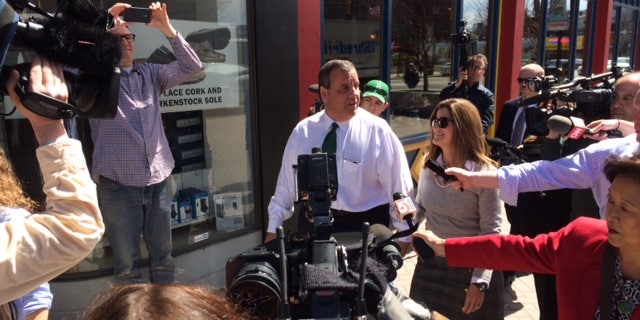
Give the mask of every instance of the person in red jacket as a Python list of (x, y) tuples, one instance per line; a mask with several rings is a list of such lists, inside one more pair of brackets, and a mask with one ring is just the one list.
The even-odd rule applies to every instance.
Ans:
[(458, 267), (475, 267), (497, 269), (512, 269), (556, 275), (559, 319), (621, 319), (640, 320), (640, 203), (636, 200), (640, 193), (640, 152), (631, 157), (610, 157), (603, 170), (612, 184), (609, 190), (605, 220), (580, 217), (558, 231), (530, 238), (517, 235), (492, 235), (441, 239), (428, 230), (414, 233), (413, 236), (425, 240), (438, 256), (446, 256), (448, 265)]

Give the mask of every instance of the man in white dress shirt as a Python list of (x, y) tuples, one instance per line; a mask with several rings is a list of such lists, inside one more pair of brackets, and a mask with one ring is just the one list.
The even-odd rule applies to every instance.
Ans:
[[(414, 199), (414, 188), (406, 156), (401, 143), (386, 121), (360, 108), (360, 84), (357, 72), (353, 64), (345, 60), (330, 60), (321, 68), (318, 78), (321, 99), (325, 102), (325, 109), (299, 122), (290, 136), (285, 149), (275, 192), (268, 207), (269, 221), (265, 242), (274, 239), (276, 228), (293, 215), (297, 189), (292, 167), (297, 164), (298, 155), (312, 153), (312, 148), (321, 147), (334, 122), (338, 125), (336, 132), (336, 161), (338, 180), (338, 189), (336, 200), (331, 203), (331, 213), (333, 217), (332, 232), (360, 231), (362, 221), (367, 221), (372, 225), (378, 223), (404, 230), (408, 228), (406, 222), (399, 221), (394, 211), (393, 193), (400, 192)], [(403, 254), (409, 248), (410, 237), (400, 239)]]

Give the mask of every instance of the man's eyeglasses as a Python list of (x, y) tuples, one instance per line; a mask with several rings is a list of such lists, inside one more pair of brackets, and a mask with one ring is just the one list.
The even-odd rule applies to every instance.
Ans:
[(134, 42), (135, 38), (135, 34), (123, 34), (125, 35), (120, 35), (120, 37), (128, 42)]
[(364, 91), (365, 92), (371, 92), (376, 93), (380, 95), (386, 99), (388, 98), (387, 96), (387, 92), (384, 90), (383, 89), (371, 86), (365, 86)]
[(436, 126), (443, 129), (448, 127), (449, 123), (454, 121), (454, 120), (446, 117), (439, 117), (441, 118), (436, 118), (431, 121), (431, 126), (434, 127)]

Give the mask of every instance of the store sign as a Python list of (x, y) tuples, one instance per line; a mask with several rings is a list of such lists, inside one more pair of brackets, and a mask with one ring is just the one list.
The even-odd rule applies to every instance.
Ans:
[[(224, 108), (239, 108), (243, 102), (243, 96), (248, 93), (249, 79), (248, 68), (239, 64), (240, 60), (238, 47), (246, 44), (246, 39), (238, 39), (236, 34), (237, 26), (230, 24), (176, 20), (172, 20), (172, 24), (183, 36), (192, 47), (202, 62), (203, 69), (186, 82), (162, 92), (160, 98), (160, 106), (163, 113)], [(162, 33), (155, 28), (150, 28), (140, 24), (136, 24), (131, 28), (131, 32), (137, 35), (136, 42), (136, 61), (148, 61), (156, 63), (168, 63), (174, 60), (173, 53)]]
[(380, 21), (347, 21), (325, 20), (325, 40), (323, 46), (323, 57), (325, 61), (332, 59), (345, 59), (353, 62), (358, 72), (360, 78), (367, 77), (379, 77), (380, 42), (379, 27)]

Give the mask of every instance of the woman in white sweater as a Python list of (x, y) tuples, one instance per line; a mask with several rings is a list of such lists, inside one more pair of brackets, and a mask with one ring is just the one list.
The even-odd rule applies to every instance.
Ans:
[[(426, 215), (426, 228), (442, 238), (483, 235), (500, 233), (501, 219), (501, 207), (497, 190), (482, 188), (464, 189), (460, 190), (446, 187), (447, 181), (427, 168), (426, 163), (429, 159), (447, 167), (463, 167), (473, 171), (496, 170), (496, 164), (488, 155), (488, 148), (483, 134), (481, 120), (476, 107), (466, 99), (448, 99), (440, 102), (431, 116), (431, 134), (429, 151), (425, 157), (425, 164), (420, 174), (416, 199), (422, 213)], [(429, 259), (419, 259), (413, 276), (410, 295), (414, 300), (423, 302), (431, 309), (439, 312), (451, 319), (504, 319), (503, 277), (501, 272), (483, 269), (455, 268), (449, 267), (444, 258), (436, 257)]]

